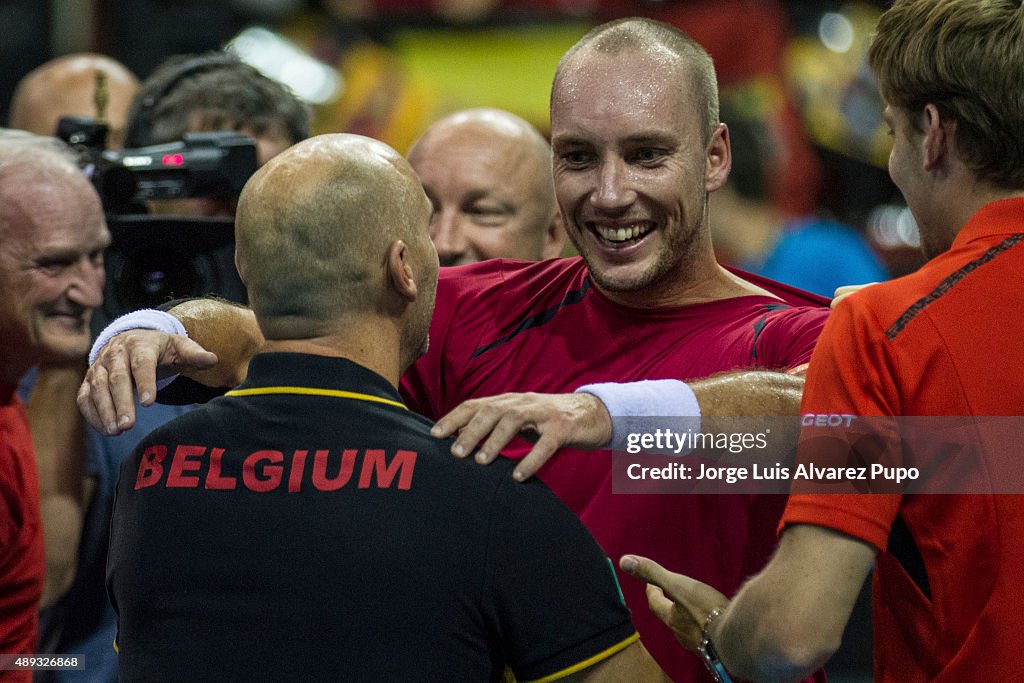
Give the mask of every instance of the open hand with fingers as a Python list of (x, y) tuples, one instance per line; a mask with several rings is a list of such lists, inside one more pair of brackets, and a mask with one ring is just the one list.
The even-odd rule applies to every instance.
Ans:
[(433, 436), (443, 438), (459, 432), (451, 450), (454, 456), (465, 457), (480, 443), (476, 458), (482, 465), (491, 463), (514, 437), (520, 436), (534, 442), (534, 446), (513, 472), (513, 476), (521, 481), (530, 477), (560, 448), (600, 449), (611, 440), (612, 432), (611, 419), (603, 403), (594, 395), (586, 393), (556, 394), (522, 393), (509, 393), (496, 396), (465, 401), (439, 420), (431, 432)]
[(135, 424), (135, 402), (133, 389), (137, 388), (140, 402), (143, 406), (150, 406), (156, 398), (158, 373), (162, 376), (178, 373), (185, 369), (200, 369), (212, 367), (217, 363), (217, 356), (186, 337), (154, 330), (134, 329), (116, 335), (104, 346), (88, 371), (77, 395), (78, 407), (91, 425), (105, 434), (117, 435)]

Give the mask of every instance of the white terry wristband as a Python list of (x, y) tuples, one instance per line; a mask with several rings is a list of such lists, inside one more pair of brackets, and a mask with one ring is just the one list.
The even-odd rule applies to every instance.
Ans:
[(595, 395), (606, 407), (612, 419), (612, 438), (606, 448), (625, 451), (629, 432), (652, 432), (660, 427), (664, 427), (664, 417), (689, 418), (685, 426), (694, 432), (699, 431), (701, 413), (698, 401), (692, 389), (684, 382), (672, 379), (649, 380), (627, 383), (602, 383), (590, 384), (579, 387), (574, 391)]
[[(149, 329), (187, 337), (187, 331), (179, 320), (169, 313), (155, 309), (140, 309), (121, 316), (116, 319), (103, 329), (93, 344), (89, 356), (89, 365), (93, 364), (103, 347), (116, 335), (132, 329)], [(175, 380), (179, 375), (175, 374), (164, 378), (157, 381), (157, 390), (162, 389)]]

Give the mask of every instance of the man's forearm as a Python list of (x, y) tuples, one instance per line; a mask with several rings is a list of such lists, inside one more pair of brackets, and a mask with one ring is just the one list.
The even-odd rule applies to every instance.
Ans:
[(206, 349), (218, 355), (219, 361), (215, 367), (205, 370), (187, 370), (182, 374), (207, 386), (222, 387), (235, 387), (245, 379), (248, 361), (262, 346), (264, 339), (251, 310), (223, 300), (206, 298), (190, 300), (176, 306), (168, 312), (184, 324), (190, 338)]
[[(596, 394), (607, 410), (603, 420), (611, 419), (612, 449), (627, 449), (624, 440), (628, 433), (649, 431), (664, 425), (666, 419), (676, 419), (677, 429), (719, 434), (747, 434), (764, 429), (766, 418), (787, 418), (798, 415), (803, 385), (803, 377), (778, 372), (755, 370), (726, 373), (685, 383), (678, 380), (667, 380), (585, 385), (576, 390)], [(771, 445), (779, 455), (794, 450), (799, 434), (799, 425), (797, 419), (770, 419)], [(705, 446), (701, 449), (711, 454), (717, 451)], [(730, 454), (727, 447), (722, 453)]]
[(815, 650), (813, 644), (801, 639), (790, 631), (781, 630), (776, 614), (782, 607), (773, 603), (780, 597), (766, 593), (763, 586), (753, 585), (751, 589), (737, 596), (727, 612), (711, 630), (713, 642), (723, 663), (734, 680), (745, 680), (790, 682), (804, 679), (822, 666), (835, 650), (828, 646)]
[(778, 458), (795, 451), (800, 429), (798, 416), (804, 381), (803, 377), (772, 371), (751, 370), (723, 374), (688, 383), (697, 398), (701, 414), (701, 430), (706, 433), (746, 433), (760, 431), (770, 424), (772, 450)]
[(837, 649), (857, 596), (874, 559), (875, 550), (866, 543), (827, 528), (810, 525), (795, 525), (786, 528), (775, 557), (763, 571), (744, 586), (712, 629), (713, 641), (726, 668), (738, 679), (774, 681), (793, 681), (806, 677), (822, 666)]
[(804, 381), (801, 376), (772, 371), (750, 370), (726, 373), (688, 383), (699, 401), (702, 418), (755, 416), (798, 416)]
[(40, 509), (44, 535), (46, 576), (41, 606), (45, 607), (55, 602), (70, 588), (76, 572), (85, 502), (83, 492), (85, 441), (85, 424), (76, 404), (76, 395), (85, 372), (85, 359), (65, 365), (41, 367), (27, 409), (37, 462), (40, 490)]

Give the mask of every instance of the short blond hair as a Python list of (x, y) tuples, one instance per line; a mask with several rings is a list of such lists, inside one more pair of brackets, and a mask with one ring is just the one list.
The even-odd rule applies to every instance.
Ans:
[(1024, 188), (1024, 4), (1019, 0), (898, 0), (881, 17), (869, 54), (870, 65), (877, 75), (883, 97), (889, 104), (909, 111), (916, 125), (916, 114), (928, 104), (935, 104), (941, 116), (956, 122), (956, 143), (961, 158), (979, 179), (1004, 189)]

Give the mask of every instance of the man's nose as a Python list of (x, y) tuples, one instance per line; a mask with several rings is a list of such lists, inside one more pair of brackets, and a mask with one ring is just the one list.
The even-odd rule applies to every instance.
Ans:
[(71, 275), (72, 278), (68, 288), (68, 296), (71, 301), (86, 308), (96, 308), (102, 304), (105, 273), (102, 259), (96, 260), (89, 257), (83, 256), (75, 266)]
[(611, 157), (602, 160), (596, 170), (597, 175), (594, 189), (590, 199), (592, 205), (596, 208), (607, 210), (613, 210), (627, 207), (635, 202), (637, 195), (631, 184), (632, 178), (628, 168), (623, 159), (616, 157)]
[(431, 227), (431, 238), (438, 253), (441, 266), (454, 265), (461, 262), (469, 248), (469, 243), (459, 215), (457, 210), (451, 209), (444, 209), (437, 212)]

